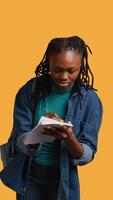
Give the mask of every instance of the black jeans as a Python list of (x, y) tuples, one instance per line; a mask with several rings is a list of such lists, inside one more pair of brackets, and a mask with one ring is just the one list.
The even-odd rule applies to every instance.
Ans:
[(30, 173), (29, 184), (26, 191), (24, 195), (18, 194), (18, 193), (16, 194), (17, 200), (56, 200), (57, 198), (58, 189), (60, 177), (60, 167), (58, 166), (46, 166), (39, 164), (38, 164), (34, 161), (32, 161), (30, 169)]

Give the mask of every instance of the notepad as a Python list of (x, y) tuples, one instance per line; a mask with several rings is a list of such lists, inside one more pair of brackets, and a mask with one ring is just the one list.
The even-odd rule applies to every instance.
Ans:
[(32, 131), (25, 133), (24, 136), (23, 142), (25, 145), (32, 144), (41, 143), (48, 142), (52, 142), (56, 139), (55, 138), (54, 136), (46, 135), (45, 135), (41, 133), (45, 130), (43, 129), (49, 125), (50, 126), (58, 127), (62, 126), (73, 127), (73, 124), (72, 126), (71, 122), (66, 123), (61, 121), (56, 121), (58, 120), (53, 119), (43, 116), (42, 116), (39, 121), (37, 125), (32, 129)]

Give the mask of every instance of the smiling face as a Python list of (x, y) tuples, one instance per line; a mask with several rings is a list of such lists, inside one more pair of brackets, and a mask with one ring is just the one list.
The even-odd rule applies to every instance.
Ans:
[(59, 53), (53, 54), (50, 57), (50, 63), (49, 63), (51, 75), (52, 78), (58, 87), (62, 90), (64, 90), (70, 87), (76, 80), (79, 75), (81, 66), (81, 55), (78, 51), (72, 50), (63, 50), (63, 51)]

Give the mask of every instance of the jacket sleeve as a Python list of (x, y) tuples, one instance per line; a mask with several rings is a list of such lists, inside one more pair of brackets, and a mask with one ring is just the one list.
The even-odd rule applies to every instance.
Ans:
[[(22, 140), (21, 139), (21, 143), (19, 138), (23, 139), (22, 138), (25, 132), (26, 133), (31, 131), (33, 127), (33, 96), (32, 87), (33, 82), (32, 78), (31, 80), (27, 82), (24, 86), (20, 88), (16, 95), (14, 106), (13, 119), (13, 126), (10, 138), (8, 139), (11, 141), (14, 151), (13, 153), (20, 151), (22, 151), (27, 154), (30, 154), (32, 150), (30, 149), (28, 145), (27, 146), (23, 145), (18, 146), (18, 144), (22, 144)], [(18, 141), (19, 139), (19, 143)]]
[(101, 124), (103, 112), (103, 107), (100, 99), (97, 95), (96, 93), (90, 93), (89, 91), (89, 93), (86, 97), (83, 102), (84, 110), (83, 108), (84, 116), (84, 120), (79, 122), (81, 123), (79, 124), (80, 128), (80, 131), (78, 135), (77, 136), (78, 141), (83, 145), (83, 147), (84, 151), (82, 156), (78, 159), (72, 158), (71, 160), (74, 165), (83, 165), (88, 163), (94, 159), (94, 156), (97, 150), (98, 139), (98, 135)]
[(89, 147), (90, 146), (84, 143), (81, 143), (83, 147), (83, 152), (82, 156), (78, 159), (72, 158), (71, 161), (73, 165), (83, 165), (88, 163), (92, 160), (94, 153), (93, 155), (93, 150)]

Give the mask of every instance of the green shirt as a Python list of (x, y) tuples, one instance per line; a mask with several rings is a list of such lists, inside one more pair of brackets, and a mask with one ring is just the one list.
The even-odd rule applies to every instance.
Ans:
[[(65, 119), (67, 111), (68, 102), (70, 95), (72, 87), (64, 91), (60, 90), (53, 82), (52, 87), (52, 89), (50, 94), (45, 98), (45, 104), (43, 100), (40, 100), (38, 103), (38, 105), (36, 111), (35, 120), (34, 118), (35, 125), (37, 124), (41, 116), (45, 115), (47, 111), (48, 112), (52, 112), (57, 113), (60, 118)], [(40, 149), (37, 154), (34, 158), (36, 162), (45, 165), (59, 165), (60, 163), (60, 140), (55, 139), (53, 142), (51, 142), (43, 143)]]

